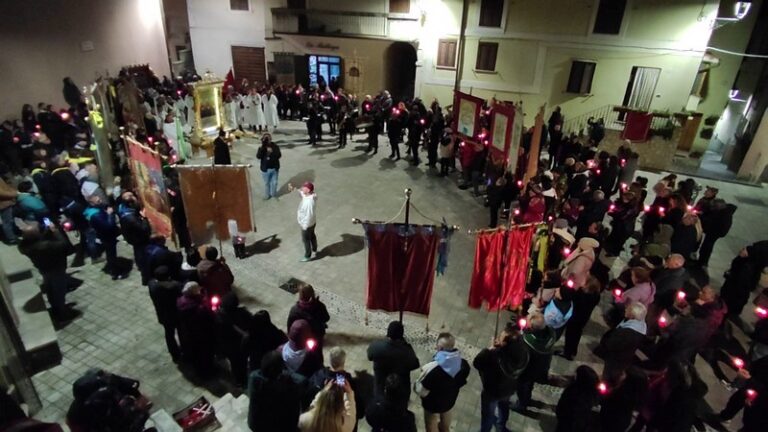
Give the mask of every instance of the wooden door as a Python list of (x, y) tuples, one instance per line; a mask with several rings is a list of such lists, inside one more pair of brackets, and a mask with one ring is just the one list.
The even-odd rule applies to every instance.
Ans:
[(233, 67), (236, 82), (239, 84), (244, 77), (252, 84), (255, 82), (262, 85), (267, 83), (264, 47), (255, 47), (231, 46), (232, 53)]

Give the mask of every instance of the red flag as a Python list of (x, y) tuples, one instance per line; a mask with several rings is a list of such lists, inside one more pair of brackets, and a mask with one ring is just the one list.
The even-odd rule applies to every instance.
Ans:
[(436, 264), (435, 260), (439, 239), (439, 230), (432, 226), (409, 225), (407, 233), (403, 224), (381, 224), (371, 225), (365, 224), (365, 228), (369, 248), (368, 261), (368, 281), (366, 307), (372, 310), (380, 310), (395, 312), (402, 310), (423, 315), (429, 315)]
[(228, 94), (229, 85), (235, 88), (235, 80), (233, 70), (231, 67), (230, 69), (226, 75), (225, 80), (223, 85), (223, 89), (222, 94), (225, 98)]

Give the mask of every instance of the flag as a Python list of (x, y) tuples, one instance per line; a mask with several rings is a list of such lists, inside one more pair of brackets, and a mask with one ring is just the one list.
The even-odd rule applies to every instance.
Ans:
[(222, 96), (223, 99), (226, 98), (228, 91), (229, 86), (235, 87), (235, 80), (233, 70), (231, 67), (230, 69), (226, 75), (225, 80), (223, 85)]

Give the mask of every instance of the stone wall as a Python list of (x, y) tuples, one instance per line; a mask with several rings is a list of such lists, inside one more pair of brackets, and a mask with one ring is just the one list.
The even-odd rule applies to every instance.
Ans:
[[(639, 162), (639, 169), (662, 170), (670, 170), (675, 155), (677, 144), (683, 128), (676, 128), (673, 133), (672, 139), (668, 140), (661, 137), (656, 136), (645, 142), (635, 142), (630, 145), (633, 151), (640, 155)], [(605, 137), (598, 148), (615, 155), (617, 148), (626, 142), (621, 138), (621, 130), (606, 130)]]

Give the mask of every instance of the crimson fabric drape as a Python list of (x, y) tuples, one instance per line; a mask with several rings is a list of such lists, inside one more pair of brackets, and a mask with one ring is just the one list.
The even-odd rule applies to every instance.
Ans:
[(646, 141), (647, 139), (653, 117), (653, 115), (649, 113), (633, 112), (631, 111), (626, 114), (626, 124), (621, 137), (622, 139), (626, 139), (632, 141)]
[(408, 225), (407, 232), (405, 224), (365, 224), (368, 245), (368, 283), (366, 295), (366, 305), (367, 309), (394, 312), (399, 311), (401, 306), (404, 311), (425, 315), (429, 314), (435, 272), (436, 254), (439, 243), (439, 230), (432, 226)]
[[(506, 236), (504, 231), (481, 233), (477, 236), (475, 262), (468, 303), (471, 308), (479, 309), (484, 301), (489, 311), (507, 307), (517, 307), (522, 303), (525, 287), (532, 238), (536, 227), (531, 226), (523, 228), (510, 230)], [(506, 262), (502, 273), (502, 258), (505, 238), (507, 242)], [(500, 288), (500, 282), (503, 277), (503, 283)]]

